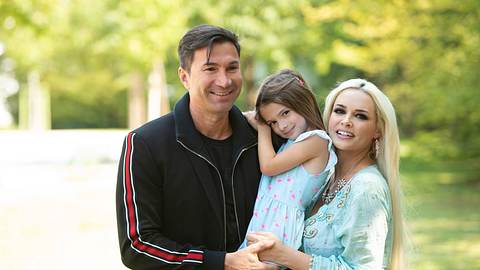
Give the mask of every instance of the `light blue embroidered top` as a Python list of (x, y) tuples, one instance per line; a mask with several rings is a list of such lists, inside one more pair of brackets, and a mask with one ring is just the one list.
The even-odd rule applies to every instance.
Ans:
[(348, 183), (329, 204), (322, 205), (317, 213), (309, 217), (306, 221), (304, 233), (303, 248), (304, 252), (313, 256), (313, 262), (312, 269), (316, 270), (351, 269), (380, 269), (387, 268), (391, 252), (392, 238), (392, 215), (390, 194), (387, 183), (375, 164), (358, 171)]
[[(288, 171), (272, 177), (262, 175), (252, 217), (246, 233), (258, 231), (268, 231), (273, 233), (285, 244), (296, 249), (301, 246), (305, 219), (305, 211), (313, 202), (314, 196), (325, 186), (326, 180), (333, 172), (337, 159), (330, 137), (322, 130), (313, 130), (302, 133), (294, 140), (289, 140), (281, 146), (278, 153), (289, 147), (293, 144), (304, 140), (312, 136), (318, 136), (328, 141), (328, 145), (329, 159), (323, 171), (317, 174), (311, 174), (301, 165), (295, 167)], [(246, 239), (239, 248), (247, 247)]]

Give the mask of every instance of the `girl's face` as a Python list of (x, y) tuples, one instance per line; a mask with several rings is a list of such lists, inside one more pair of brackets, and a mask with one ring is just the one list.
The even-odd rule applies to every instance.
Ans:
[(380, 133), (377, 128), (377, 121), (375, 105), (371, 97), (366, 93), (362, 91), (353, 89), (349, 89), (340, 93), (335, 100), (329, 120), (328, 129), (329, 134), (337, 150), (341, 151), (358, 152), (369, 151), (374, 139), (380, 137)]
[(308, 126), (305, 118), (291, 109), (283, 105), (276, 103), (269, 103), (260, 107), (260, 113), (262, 117), (266, 122), (272, 129), (276, 134), (286, 139), (290, 139), (294, 140), (302, 133), (308, 130)]

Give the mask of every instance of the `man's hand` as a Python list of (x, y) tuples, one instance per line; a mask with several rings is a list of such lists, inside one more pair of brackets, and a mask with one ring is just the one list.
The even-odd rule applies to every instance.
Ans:
[(251, 270), (249, 269), (258, 270), (269, 270), (278, 269), (275, 266), (263, 263), (259, 261), (257, 254), (262, 251), (270, 248), (274, 244), (273, 241), (260, 241), (251, 245), (250, 245), (245, 248), (232, 253), (227, 253), (225, 257), (225, 270)]

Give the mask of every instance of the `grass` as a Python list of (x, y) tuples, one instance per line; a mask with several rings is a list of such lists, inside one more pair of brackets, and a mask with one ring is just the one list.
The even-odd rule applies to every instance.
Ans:
[(407, 222), (409, 226), (413, 247), (410, 252), (410, 269), (480, 269), (480, 209), (480, 161), (476, 160), (460, 162), (456, 161), (424, 163), (412, 160), (402, 159), (401, 168), (407, 218)]

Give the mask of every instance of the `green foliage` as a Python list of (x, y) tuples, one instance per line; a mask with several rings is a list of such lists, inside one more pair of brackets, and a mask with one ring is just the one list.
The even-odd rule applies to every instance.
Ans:
[(480, 187), (478, 177), (480, 170), (480, 160), (437, 162), (408, 158), (401, 161), (402, 182), (405, 196), (407, 219), (413, 244), (409, 252), (410, 269), (478, 269), (480, 265), (480, 217), (480, 213), (476, 208), (480, 202), (478, 194)]
[[(185, 91), (177, 78), (178, 60), (176, 56), (176, 47), (180, 38), (189, 27), (203, 23), (221, 25), (239, 33), (242, 45), (242, 62), (244, 78), (244, 92), (237, 103), (243, 110), (250, 107), (259, 83), (266, 75), (282, 68), (293, 68), (301, 72), (317, 93), (320, 101), (337, 82), (354, 77), (366, 77), (386, 92), (396, 107), (402, 138), (412, 139), (412, 155), (417, 158), (434, 159), (472, 158), (480, 155), (480, 117), (478, 87), (480, 78), (477, 74), (480, 58), (480, 2), (475, 0), (380, 1), (358, 0), (320, 1), (295, 0), (189, 1), (120, 1), (116, 0), (98, 1), (29, 1), (13, 0), (0, 2), (0, 41), (7, 46), (5, 57), (15, 60), (15, 72), (24, 92), (28, 73), (35, 71), (41, 75), (43, 85), (51, 91), (53, 128), (82, 127), (126, 127), (126, 97), (131, 73), (141, 73), (145, 79), (156, 62), (164, 62), (172, 105)], [(86, 110), (93, 114), (84, 119)], [(11, 97), (9, 102), (16, 102), (19, 98)]]

